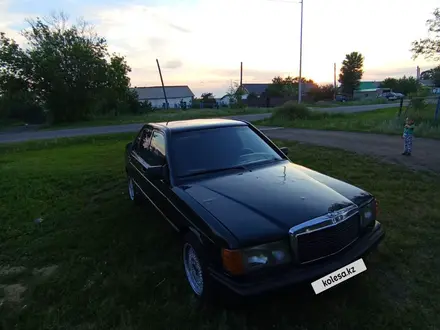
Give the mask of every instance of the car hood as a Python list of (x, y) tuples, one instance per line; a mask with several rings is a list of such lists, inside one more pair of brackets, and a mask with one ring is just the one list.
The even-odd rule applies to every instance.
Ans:
[(286, 161), (247, 172), (214, 177), (186, 184), (184, 190), (222, 223), (237, 239), (243, 245), (254, 245), (264, 241), (279, 239), (287, 236), (288, 230), (294, 226), (311, 219), (348, 206), (361, 203), (369, 194), (356, 187), (301, 166)]

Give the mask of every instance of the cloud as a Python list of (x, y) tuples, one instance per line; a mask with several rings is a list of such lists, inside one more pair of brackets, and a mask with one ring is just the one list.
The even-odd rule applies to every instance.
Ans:
[(169, 26), (172, 27), (172, 28), (184, 33), (191, 33), (191, 30), (185, 28), (174, 24), (172, 23), (168, 23)]
[(170, 60), (172, 61), (167, 61), (164, 66), (164, 68), (172, 69), (176, 69), (182, 67), (183, 65), (183, 63), (179, 60)]
[[(249, 82), (247, 83), (255, 82), (259, 82), (264, 83), (269, 82), (276, 76), (283, 76), (288, 74), (281, 71), (275, 70), (267, 70), (247, 69), (244, 63), (243, 72), (243, 82)], [(239, 80), (240, 69), (239, 67), (236, 69), (214, 69), (209, 71), (216, 76), (221, 80), (228, 79)]]
[(152, 37), (147, 39), (148, 44), (152, 49), (157, 50), (158, 48), (162, 48), (166, 46), (168, 41), (166, 38), (165, 38)]
[(22, 27), (24, 23), (26, 18), (30, 16), (28, 13), (22, 12), (15, 12), (13, 13), (9, 11), (10, 4), (10, 0), (0, 0), (0, 31), (5, 33), (7, 37), (11, 38), (20, 44), (22, 44), (25, 42), (25, 38), (21, 35), (19, 29), (16, 27)]
[[(124, 55), (132, 69), (130, 76), (134, 85), (159, 85), (160, 81), (155, 60), (159, 59), (166, 84), (188, 84), (195, 91), (203, 90), (220, 94), (224, 93), (231, 81), (239, 81), (240, 61), (244, 63), (243, 82), (269, 82), (274, 76), (299, 75), (299, 30), (300, 6), (295, 2), (252, 0), (156, 1), (153, 6), (150, 1), (101, 1), (93, 0), (79, 4), (68, 0), (60, 0), (60, 5), (68, 12), (73, 12), (93, 23), (98, 33), (107, 39), (110, 51)], [(361, 0), (354, 2), (347, 0), (314, 0), (312, 8), (306, 4), (304, 10), (303, 59), (303, 75), (318, 82), (331, 82), (333, 78), (333, 64), (337, 62), (338, 70), (345, 55), (352, 51), (360, 51), (365, 57), (365, 79), (381, 79), (385, 76), (408, 74), (414, 75), (416, 65), (425, 66), (422, 61), (413, 62), (408, 49), (412, 40), (422, 37), (426, 29), (424, 22), (429, 17), (438, 0), (428, 0), (406, 3), (403, 8), (398, 0)], [(6, 30), (8, 35), (20, 37), (15, 27), (27, 17), (35, 17), (36, 15), (9, 12), (11, 0), (0, 0), (0, 30)], [(376, 21), (387, 22), (396, 32), (391, 37), (381, 24), (371, 24), (371, 16)], [(333, 19), (344, 16), (344, 26), (368, 26), (367, 30), (361, 32), (359, 28), (345, 29)], [(335, 38), (330, 37), (332, 31), (344, 30), (343, 36)], [(43, 5), (35, 5), (30, 10), (45, 10)], [(25, 8), (23, 0), (16, 0)], [(363, 15), (352, 15), (357, 12)]]

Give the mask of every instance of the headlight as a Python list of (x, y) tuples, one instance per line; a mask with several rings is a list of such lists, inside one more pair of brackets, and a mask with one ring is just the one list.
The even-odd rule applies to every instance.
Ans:
[(361, 208), (360, 211), (361, 226), (364, 228), (369, 226), (373, 224), (376, 219), (377, 211), (377, 202), (374, 198), (371, 202)]
[(237, 275), (263, 268), (289, 263), (291, 260), (289, 245), (283, 241), (274, 242), (240, 250), (233, 250), (223, 249), (222, 254), (223, 264), (224, 268), (232, 274)]

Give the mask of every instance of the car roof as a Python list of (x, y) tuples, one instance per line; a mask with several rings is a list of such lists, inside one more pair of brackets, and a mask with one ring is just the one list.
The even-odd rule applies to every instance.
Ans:
[(173, 132), (179, 132), (195, 130), (207, 129), (225, 127), (243, 126), (247, 126), (247, 122), (237, 120), (229, 119), (213, 118), (208, 119), (199, 119), (183, 120), (166, 122), (152, 123), (148, 124), (154, 127), (163, 130), (167, 130)]

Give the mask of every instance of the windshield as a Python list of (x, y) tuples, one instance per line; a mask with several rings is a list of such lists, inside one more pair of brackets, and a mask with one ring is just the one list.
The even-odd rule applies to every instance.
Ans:
[(172, 165), (174, 173), (178, 178), (221, 169), (237, 168), (252, 164), (283, 159), (274, 150), (251, 129), (247, 126), (238, 126), (234, 127), (228, 127), (173, 133), (170, 146), (172, 157)]

